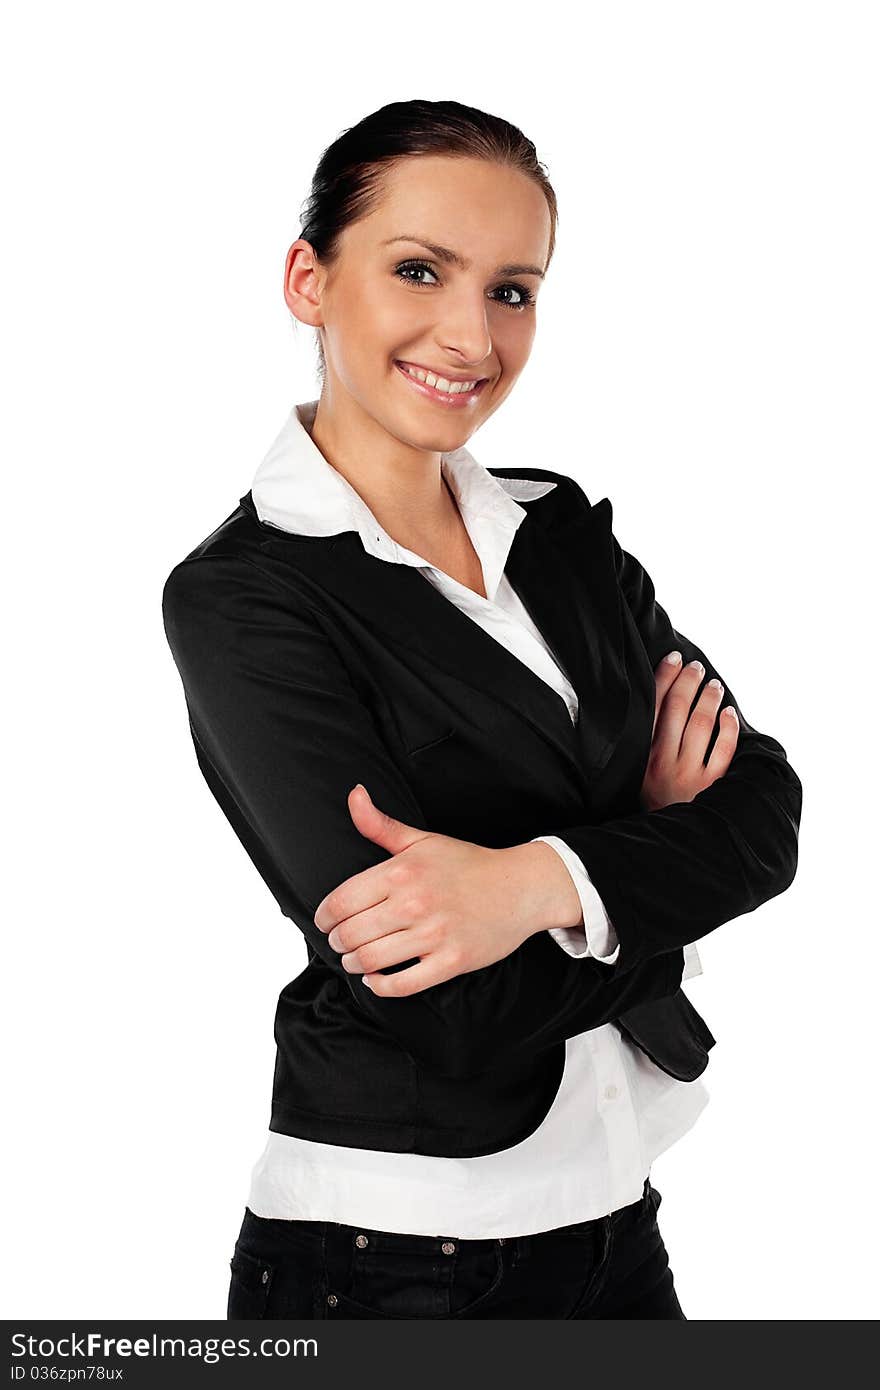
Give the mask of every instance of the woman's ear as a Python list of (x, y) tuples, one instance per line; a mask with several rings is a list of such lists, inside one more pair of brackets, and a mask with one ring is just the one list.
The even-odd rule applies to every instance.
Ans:
[(299, 238), (289, 248), (285, 263), (283, 292), (288, 309), (297, 320), (314, 327), (324, 326), (321, 311), (321, 295), (325, 274), (311, 245), (304, 238)]

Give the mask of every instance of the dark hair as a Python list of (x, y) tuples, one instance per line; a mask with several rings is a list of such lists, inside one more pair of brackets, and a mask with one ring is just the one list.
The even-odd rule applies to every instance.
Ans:
[[(428, 154), (479, 158), (518, 169), (533, 179), (544, 192), (552, 219), (547, 264), (553, 254), (558, 216), (556, 196), (533, 144), (517, 127), (503, 119), (455, 101), (410, 100), (388, 103), (346, 130), (322, 153), (312, 180), (311, 191), (303, 207), (299, 237), (308, 241), (321, 261), (328, 266), (338, 257), (340, 235), (346, 227), (369, 213), (381, 197), (383, 168), (400, 158)], [(316, 334), (320, 379), (325, 375), (325, 363), (320, 337)]]

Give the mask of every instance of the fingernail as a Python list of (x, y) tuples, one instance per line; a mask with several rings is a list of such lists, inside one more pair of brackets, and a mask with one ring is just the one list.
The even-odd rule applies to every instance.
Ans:
[(697, 659), (695, 659), (688, 663), (689, 667), (698, 670), (701, 675), (704, 674), (704, 668), (702, 663)]
[(678, 651), (672, 651), (665, 656), (664, 660), (669, 663), (675, 665), (680, 663), (682, 659), (681, 653)]
[(719, 690), (723, 690), (722, 684), (718, 678), (713, 678), (707, 683), (711, 687)]
[(734, 720), (738, 720), (737, 712), (733, 706), (727, 706), (723, 711), (723, 713), (733, 717)]

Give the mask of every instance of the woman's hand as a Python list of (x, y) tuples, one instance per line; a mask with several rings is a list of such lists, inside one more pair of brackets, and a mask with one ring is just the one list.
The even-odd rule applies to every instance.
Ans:
[[(392, 857), (338, 884), (320, 903), (313, 919), (350, 973), (364, 973), (367, 985), (382, 996), (405, 996), (493, 963), (513, 952), (530, 936), (549, 927), (575, 925), (582, 914), (571, 876), (553, 848), (540, 842), (495, 849), (409, 826), (381, 812), (360, 783), (348, 795), (349, 812), (361, 834), (392, 852)], [(385, 976), (377, 971), (419, 957), (417, 964)]]
[(719, 733), (707, 765), (704, 760), (724, 692), (720, 682), (714, 679), (707, 683), (690, 713), (691, 705), (705, 673), (702, 664), (695, 660), (682, 668), (680, 652), (671, 652), (659, 663), (655, 671), (656, 695), (652, 745), (640, 795), (642, 810), (651, 811), (679, 802), (688, 802), (726, 772), (733, 757), (738, 739), (739, 723), (734, 707), (730, 704), (721, 711)]
[[(360, 973), (376, 994), (402, 997), (491, 964), (509, 955), (538, 930), (582, 924), (580, 903), (569, 872), (552, 847), (537, 841), (500, 850), (414, 828), (382, 813), (359, 783), (348, 795), (349, 812), (361, 834), (390, 851), (392, 857), (342, 882), (324, 898), (313, 917), (349, 973)], [(720, 731), (707, 766), (703, 763), (723, 695), (721, 686), (707, 683), (691, 713), (690, 708), (705, 671), (697, 662), (682, 668), (678, 653), (675, 663), (666, 658), (656, 668), (656, 697), (651, 751), (639, 798), (643, 811), (689, 801), (727, 771), (736, 747), (739, 724), (732, 706), (722, 711)], [(411, 960), (416, 964), (388, 975), (380, 971)]]

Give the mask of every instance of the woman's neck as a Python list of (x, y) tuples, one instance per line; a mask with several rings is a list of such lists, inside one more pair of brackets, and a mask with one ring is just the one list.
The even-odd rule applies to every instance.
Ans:
[(401, 545), (423, 555), (427, 544), (440, 551), (454, 543), (463, 526), (456, 502), (443, 476), (440, 452), (418, 450), (392, 437), (348, 397), (345, 404), (331, 405), (321, 396), (310, 433), (313, 441), (326, 460), (354, 488), (389, 535)]

